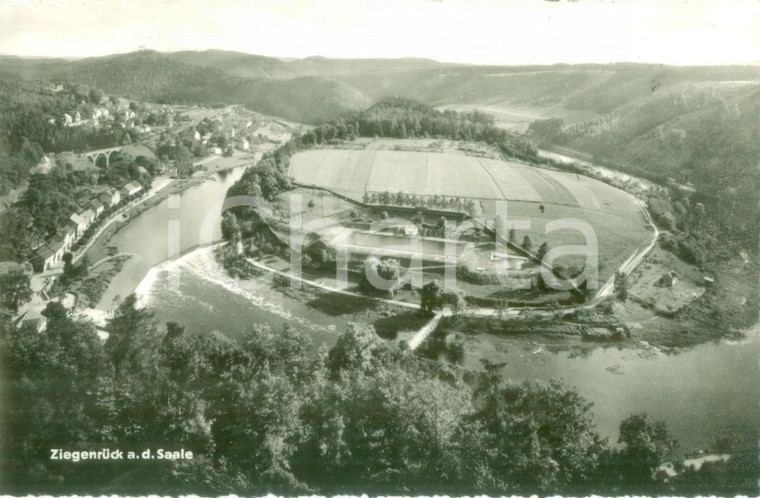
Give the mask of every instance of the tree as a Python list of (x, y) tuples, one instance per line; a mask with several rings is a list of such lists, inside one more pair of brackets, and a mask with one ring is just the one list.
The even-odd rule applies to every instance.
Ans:
[(440, 309), (442, 305), (441, 295), (441, 291), (436, 281), (432, 280), (422, 287), (420, 294), (420, 309), (423, 314), (433, 314), (436, 309)]
[(33, 294), (30, 285), (29, 277), (21, 270), (16, 269), (0, 275), (0, 294), (2, 301), (2, 307), (16, 314), (20, 305), (30, 300)]
[(539, 262), (539, 263), (543, 264), (543, 262), (544, 258), (549, 251), (549, 247), (548, 242), (544, 241), (539, 247), (537, 251), (536, 256)]
[(532, 248), (532, 242), (529, 236), (527, 235), (523, 238), (522, 247), (526, 252), (530, 252)]
[(503, 239), (506, 235), (506, 227), (504, 219), (501, 215), (497, 215), (494, 220), (494, 230), (496, 237), (496, 242), (501, 243)]
[(381, 258), (375, 269), (378, 275), (385, 280), (393, 283), (388, 292), (393, 296), (396, 285), (400, 275), (400, 264), (398, 260), (393, 258)]
[(614, 281), (615, 295), (622, 301), (626, 301), (628, 296), (630, 285), (629, 276), (618, 270), (615, 274)]
[(333, 376), (337, 376), (341, 370), (354, 370), (369, 371), (378, 365), (373, 361), (373, 352), (381, 346), (381, 340), (371, 326), (350, 323), (330, 350), (327, 359), (326, 366)]
[(88, 98), (90, 103), (95, 105), (99, 105), (103, 97), (103, 95), (101, 91), (96, 88), (90, 88), (88, 95)]
[(156, 353), (158, 349), (151, 346), (159, 343), (159, 336), (153, 313), (143, 308), (138, 307), (135, 294), (130, 294), (123, 301), (116, 311), (113, 318), (108, 322), (106, 329), (109, 335), (104, 347), (117, 370), (122, 371), (126, 369), (134, 372), (144, 369), (152, 362), (152, 353)]
[(473, 396), (474, 414), (461, 418), (455, 441), (462, 445), (459, 464), (462, 481), (469, 483), (474, 492), (492, 494), (574, 491), (583, 495), (596, 482), (596, 471), (606, 450), (605, 441), (596, 433), (589, 403), (576, 391), (557, 382), (543, 383), (502, 384), (497, 365), (491, 364), (480, 377)]
[(223, 215), (221, 225), (222, 237), (226, 240), (232, 241), (232, 243), (236, 243), (240, 237), (240, 227), (236, 215), (230, 211), (225, 211)]
[(662, 477), (656, 468), (671, 456), (676, 447), (676, 443), (664, 422), (653, 422), (647, 414), (633, 414), (621, 422), (619, 442), (625, 445), (623, 449), (616, 452), (613, 458), (614, 465), (627, 492), (647, 489), (653, 484), (661, 482)]

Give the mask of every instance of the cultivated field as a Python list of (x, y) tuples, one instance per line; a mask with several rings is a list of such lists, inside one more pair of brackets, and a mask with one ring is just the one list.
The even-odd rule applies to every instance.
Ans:
[[(344, 150), (323, 149), (303, 152), (292, 157), (291, 174), (296, 183), (326, 188), (360, 202), (365, 192), (403, 192), (427, 196), (440, 195), (470, 198), (480, 202), (487, 224), (494, 218), (499, 201), (506, 201), (507, 219), (531, 221), (531, 229), (516, 231), (516, 239), (519, 244), (526, 234), (532, 239), (534, 251), (544, 240), (552, 247), (585, 243), (581, 233), (571, 229), (558, 230), (547, 234), (545, 230), (547, 222), (567, 218), (584, 221), (593, 228), (599, 245), (600, 271), (600, 286), (633, 251), (651, 236), (640, 209), (633, 197), (602, 182), (583, 176), (498, 160), (475, 157), (452, 153), (419, 152), (384, 150)], [(579, 257), (556, 261), (566, 266), (582, 266)], [(544, 205), (544, 213), (538, 208)]]
[(587, 177), (509, 162), (450, 153), (441, 153), (377, 150), (344, 150), (323, 149), (303, 152), (292, 157), (291, 175), (296, 182), (302, 185), (324, 187), (360, 202), (365, 192), (403, 192), (425, 196), (442, 195), (490, 201), (503, 200), (532, 202), (552, 206), (579, 207), (583, 209), (628, 217), (637, 215), (638, 209), (632, 196), (601, 182)]

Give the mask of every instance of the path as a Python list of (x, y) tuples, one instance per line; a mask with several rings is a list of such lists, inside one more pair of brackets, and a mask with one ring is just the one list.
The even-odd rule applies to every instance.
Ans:
[(450, 308), (444, 308), (444, 309), (435, 314), (435, 316), (418, 331), (407, 343), (411, 351), (416, 350), (435, 329), (443, 316), (451, 316), (452, 312)]
[(420, 309), (420, 305), (401, 301), (370, 296), (361, 295), (353, 292), (319, 283), (311, 280), (272, 268), (251, 258), (245, 258), (249, 263), (262, 270), (317, 288), (330, 292), (357, 298), (367, 299), (382, 303), (395, 305), (412, 309)]
[(173, 182), (171, 178), (155, 178), (156, 181), (147, 194), (138, 200), (124, 206), (110, 216), (109, 218), (90, 239), (88, 243), (76, 253), (72, 262), (77, 262), (89, 249), (110, 225), (117, 221), (122, 221), (122, 216), (130, 210), (155, 196), (160, 191)]
[[(650, 214), (642, 201), (637, 201), (645, 218), (646, 221), (653, 230), (653, 235), (651, 239), (644, 247), (640, 248), (633, 254), (623, 262), (616, 272), (620, 272), (627, 276), (637, 267), (655, 246), (658, 240), (660, 232), (654, 224)], [(613, 294), (614, 289), (614, 284), (615, 274), (613, 274), (607, 282), (602, 286), (589, 304), (596, 305)]]

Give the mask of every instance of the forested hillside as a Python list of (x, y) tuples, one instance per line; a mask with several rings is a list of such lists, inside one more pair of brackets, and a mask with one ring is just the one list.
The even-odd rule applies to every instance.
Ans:
[(443, 67), (448, 65), (427, 59), (406, 58), (400, 59), (332, 59), (318, 56), (301, 59), (286, 60), (243, 53), (217, 50), (208, 50), (203, 52), (185, 51), (164, 54), (169, 58), (188, 64), (219, 69), (237, 76), (252, 78), (269, 78), (282, 79), (309, 76), (325, 76), (348, 75), (368, 73), (373, 74), (392, 72), (416, 71), (425, 68)]
[(241, 71), (226, 72), (216, 68), (182, 62), (183, 56), (173, 57), (150, 51), (73, 61), (47, 60), (37, 62), (14, 59), (0, 59), (0, 72), (10, 73), (92, 86), (111, 94), (160, 103), (186, 103), (211, 105), (244, 104), (252, 109), (301, 122), (322, 122), (351, 111), (360, 110), (369, 106), (371, 101), (355, 89), (337, 80), (316, 76), (310, 76), (281, 80), (241, 77)]
[[(306, 333), (288, 326), (278, 331), (256, 323), (237, 340), (219, 332), (192, 334), (176, 323), (158, 324), (149, 310), (137, 307), (135, 296), (128, 296), (109, 321), (105, 344), (99, 339), (91, 323), (74, 321), (60, 303), (51, 302), (45, 311), (49, 324), (41, 334), (4, 326), (0, 331), (0, 366), (5, 394), (0, 413), (4, 434), (1, 443), (2, 492), (13, 494), (147, 494), (334, 495), (361, 490), (369, 495), (478, 494), (689, 494), (693, 489), (722, 495), (757, 494), (757, 448), (750, 444), (733, 446), (731, 461), (703, 465), (704, 472), (687, 472), (666, 484), (656, 466), (675, 453), (676, 444), (665, 425), (642, 414), (631, 415), (620, 424), (620, 447), (614, 447), (597, 433), (587, 400), (559, 382), (518, 384), (501, 379), (497, 365), (488, 365), (484, 373), (469, 373), (459, 367), (426, 359), (391, 341), (382, 341), (370, 327), (351, 324), (329, 350), (316, 351)], [(122, 450), (122, 459), (54, 460), (50, 449), (74, 451)], [(179, 456), (182, 449), (186, 458), (158, 459), (158, 450)], [(139, 459), (150, 448), (153, 459)]]
[[(543, 115), (582, 112), (582, 121), (538, 123), (530, 130), (533, 139), (547, 145), (561, 145), (591, 156), (598, 162), (664, 183), (670, 177), (682, 183), (692, 182), (702, 196), (722, 209), (724, 228), (747, 244), (754, 244), (757, 223), (757, 163), (760, 126), (758, 107), (760, 68), (756, 66), (716, 67), (676, 67), (648, 64), (570, 65), (510, 67), (448, 65), (426, 60), (406, 59), (384, 60), (336, 60), (317, 57), (287, 60), (223, 51), (160, 53), (146, 51), (77, 61), (0, 58), (0, 71), (87, 84), (111, 93), (159, 102), (246, 105), (251, 109), (297, 121), (318, 124), (370, 107), (371, 103), (390, 96), (410, 98), (432, 105), (465, 104), (474, 108), (525, 106)], [(392, 136), (402, 136), (399, 129)]]
[(557, 120), (547, 120), (534, 123), (528, 133), (539, 142), (568, 147), (591, 155), (596, 162), (652, 179), (663, 184), (673, 180), (680, 183), (692, 183), (697, 191), (695, 200), (712, 207), (711, 216), (718, 219), (725, 232), (748, 248), (755, 247), (758, 235), (760, 174), (760, 83), (756, 80), (690, 83), (685, 89), (683, 83), (677, 83), (667, 90), (657, 89), (608, 113), (591, 120), (570, 124)]

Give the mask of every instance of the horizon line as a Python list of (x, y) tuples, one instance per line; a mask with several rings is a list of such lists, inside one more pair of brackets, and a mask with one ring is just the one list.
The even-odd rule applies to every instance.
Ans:
[(150, 48), (138, 48), (140, 49), (124, 52), (115, 52), (96, 55), (79, 56), (71, 55), (50, 56), (44, 55), (21, 55), (13, 53), (0, 53), (0, 57), (8, 57), (32, 60), (58, 60), (70, 62), (134, 54), (142, 52), (151, 52), (159, 54), (173, 54), (185, 52), (203, 53), (212, 51), (253, 56), (279, 60), (286, 63), (316, 58), (341, 61), (366, 61), (423, 60), (445, 65), (475, 67), (528, 67), (539, 66), (548, 67), (561, 65), (566, 66), (599, 66), (623, 64), (634, 65), (654, 65), (676, 67), (725, 67), (760, 66), (760, 59), (742, 62), (684, 63), (620, 60), (601, 62), (582, 61), (578, 62), (564, 62), (560, 61), (552, 62), (520, 63), (486, 63), (449, 61), (420, 56), (411, 55), (392, 57), (338, 57), (316, 54), (303, 57), (267, 55), (259, 53), (213, 48), (164, 51)]

